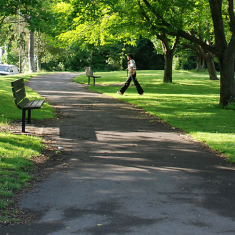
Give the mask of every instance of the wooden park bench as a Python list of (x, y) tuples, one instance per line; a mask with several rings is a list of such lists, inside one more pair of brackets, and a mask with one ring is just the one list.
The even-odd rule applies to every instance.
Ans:
[(95, 87), (95, 78), (99, 78), (102, 76), (95, 76), (94, 77), (93, 72), (91, 67), (85, 67), (86, 76), (88, 77), (88, 85), (90, 85), (90, 77), (93, 77), (93, 84)]
[(34, 109), (40, 109), (43, 104), (45, 100), (34, 100), (30, 101), (26, 96), (24, 80), (23, 78), (11, 82), (14, 99), (14, 101), (16, 105), (19, 109), (22, 109), (22, 132), (25, 132), (25, 122), (26, 110), (28, 110), (28, 123), (32, 122), (31, 121), (31, 110)]

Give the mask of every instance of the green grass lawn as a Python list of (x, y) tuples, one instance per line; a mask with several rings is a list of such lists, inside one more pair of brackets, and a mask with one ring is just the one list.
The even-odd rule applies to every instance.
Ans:
[[(9, 131), (5, 132), (1, 131), (0, 134), (0, 222), (2, 221), (14, 219), (14, 216), (9, 214), (5, 208), (12, 203), (11, 198), (13, 198), (16, 191), (20, 190), (23, 186), (27, 186), (29, 181), (31, 180), (30, 172), (34, 171), (34, 165), (30, 159), (34, 156), (39, 156), (42, 149), (43, 149), (42, 138), (35, 137), (27, 135), (18, 135), (10, 133)], [(0, 100), (3, 102), (0, 102), (0, 125), (5, 126), (10, 125), (10, 122), (17, 120), (21, 120), (22, 115), (22, 111), (15, 106), (12, 93), (11, 82), (19, 78), (23, 77), (26, 82), (32, 76), (40, 75), (36, 72), (35, 74), (8, 76), (0, 76)], [(46, 101), (41, 109), (32, 111), (32, 119), (48, 119), (54, 117), (54, 110)], [(36, 93), (26, 86), (26, 93), (28, 98), (33, 99), (38, 99), (42, 98)]]
[[(194, 139), (204, 142), (212, 149), (218, 151), (227, 156), (230, 162), (235, 162), (235, 111), (233, 106), (231, 109), (223, 109), (219, 104), (219, 92), (220, 82), (209, 80), (208, 72), (182, 71), (173, 71), (173, 84), (163, 84), (163, 71), (137, 71), (137, 77), (139, 82), (144, 90), (144, 96), (139, 96), (134, 85), (129, 87), (123, 96), (116, 93), (124, 83), (127, 77), (126, 71), (121, 72), (96, 72), (95, 75), (101, 75), (101, 78), (96, 79), (96, 86), (89, 86), (90, 89), (125, 101), (136, 105), (142, 108), (152, 115), (154, 115), (170, 124), (174, 128), (179, 128), (189, 134)], [(83, 75), (78, 77), (74, 80), (81, 83), (87, 83), (87, 77)]]

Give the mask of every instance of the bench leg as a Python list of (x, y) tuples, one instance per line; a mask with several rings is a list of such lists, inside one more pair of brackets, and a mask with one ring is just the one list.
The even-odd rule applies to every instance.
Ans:
[(88, 77), (88, 85), (90, 85), (90, 77)]
[(22, 132), (25, 132), (25, 118), (26, 110), (22, 109)]
[(31, 121), (31, 109), (28, 109), (28, 122), (30, 125)]

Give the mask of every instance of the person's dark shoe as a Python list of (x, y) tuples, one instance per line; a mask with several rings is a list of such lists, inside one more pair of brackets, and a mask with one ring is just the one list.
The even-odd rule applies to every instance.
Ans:
[(144, 93), (139, 94), (142, 95), (144, 95)]

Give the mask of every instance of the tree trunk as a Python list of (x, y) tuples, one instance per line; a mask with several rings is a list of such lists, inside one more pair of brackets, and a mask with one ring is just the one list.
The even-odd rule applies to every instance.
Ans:
[(228, 49), (224, 51), (219, 58), (220, 68), (220, 103), (221, 105), (226, 106), (228, 103), (233, 102), (235, 101), (235, 88), (234, 69), (234, 54), (232, 49), (232, 51), (227, 48)]
[(40, 72), (41, 70), (41, 57), (39, 54), (37, 57), (37, 72)]
[(18, 65), (19, 69), (19, 73), (22, 73), (22, 49), (20, 44), (19, 49), (19, 67)]
[(197, 68), (196, 69), (200, 71), (204, 69), (204, 63), (205, 65), (204, 61), (205, 62), (202, 56), (199, 55), (201, 54), (197, 54), (196, 60), (197, 64)]
[(214, 61), (214, 56), (213, 58), (212, 52), (211, 54), (210, 52), (206, 54), (205, 59), (208, 67), (209, 77), (210, 75), (210, 80), (218, 80), (218, 78), (216, 72)]
[(167, 51), (164, 51), (165, 64), (164, 67), (164, 77), (163, 82), (166, 83), (172, 83), (172, 69), (173, 55), (173, 51), (171, 50)]
[[(18, 68), (19, 66), (18, 70), (19, 68), (19, 73), (22, 73), (22, 47), (20, 43), (19, 48), (19, 63)], [(21, 31), (21, 23), (20, 25), (21, 19), (21, 14), (19, 10), (19, 22), (18, 20), (19, 24), (18, 26), (19, 30), (19, 37), (20, 39)]]
[(170, 48), (169, 43), (169, 41), (166, 34), (164, 33), (162, 34), (158, 34), (157, 36), (161, 41), (163, 51), (165, 60), (164, 71), (164, 75), (163, 82), (166, 83), (172, 83), (172, 68), (173, 58), (174, 52), (176, 47), (179, 42), (179, 38), (178, 36), (176, 37), (174, 42), (172, 46), (172, 48)]
[(233, 0), (227, 0), (227, 8), (230, 21), (228, 21), (232, 36), (228, 44), (225, 35), (225, 28), (223, 20), (222, 9), (223, 0), (218, 1), (210, 0), (209, 1), (214, 28), (216, 51), (216, 55), (219, 60), (220, 66), (220, 104), (225, 106), (231, 102), (235, 102), (235, 89), (234, 70), (235, 40), (235, 18), (233, 10), (234, 6)]
[(210, 80), (218, 80), (217, 76), (214, 62), (214, 58), (213, 54), (209, 51), (205, 50), (198, 45), (190, 45), (186, 43), (182, 44), (186, 47), (191, 49), (197, 53), (197, 69), (200, 68), (202, 62), (206, 61), (206, 63), (208, 67), (208, 69)]
[(29, 64), (29, 72), (35, 72), (36, 70), (35, 71), (34, 55), (34, 32), (30, 30), (29, 33), (29, 48), (28, 52)]

